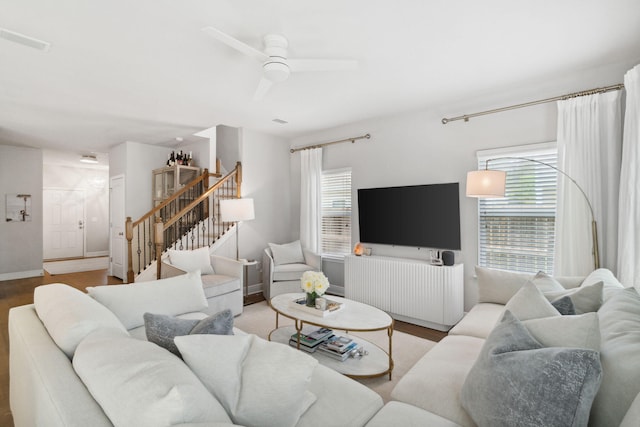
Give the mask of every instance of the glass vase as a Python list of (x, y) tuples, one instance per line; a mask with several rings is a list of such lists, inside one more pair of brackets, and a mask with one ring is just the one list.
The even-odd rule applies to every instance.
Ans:
[(306, 295), (306, 306), (315, 308), (315, 305), (316, 299), (318, 296), (315, 291), (314, 292), (308, 293)]

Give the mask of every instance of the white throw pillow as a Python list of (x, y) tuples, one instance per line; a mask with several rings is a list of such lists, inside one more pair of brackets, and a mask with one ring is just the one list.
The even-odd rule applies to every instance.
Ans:
[(123, 285), (107, 285), (87, 288), (88, 294), (105, 306), (115, 314), (125, 327), (129, 330), (144, 325), (143, 314), (148, 312), (173, 316), (190, 312), (201, 311), (209, 307), (203, 290), (200, 272), (197, 271), (166, 279), (146, 282), (139, 282)]
[(114, 314), (105, 307), (81, 291), (66, 284), (57, 283), (37, 287), (34, 292), (34, 303), (36, 312), (53, 340), (68, 357), (72, 358), (79, 343), (90, 333), (99, 329), (112, 328), (121, 331), (124, 335), (128, 335), (126, 329)]
[(565, 289), (559, 282), (552, 277), (545, 273), (540, 270), (531, 280), (536, 286), (539, 290), (543, 292), (564, 291)]
[(600, 336), (599, 321), (597, 313), (593, 312), (580, 315), (576, 315), (554, 316), (527, 320), (522, 323), (536, 340), (546, 347), (562, 347), (585, 348), (597, 351), (600, 351)]
[(532, 319), (554, 316), (560, 316), (560, 314), (545, 297), (542, 293), (532, 282), (528, 281), (509, 301), (505, 306), (505, 310), (511, 311), (514, 316), (521, 321)]
[(296, 425), (300, 417), (315, 401), (316, 397), (307, 389), (317, 363), (315, 359), (285, 345), (269, 342), (252, 335), (242, 336), (220, 335), (190, 335), (175, 337), (175, 343), (188, 366), (192, 369), (213, 395), (217, 397), (230, 415), (234, 423), (249, 426), (274, 427), (292, 427)]
[(170, 261), (172, 265), (186, 272), (193, 272), (199, 269), (202, 275), (210, 274), (214, 274), (214, 271), (211, 265), (209, 249), (207, 246), (192, 250), (175, 250), (169, 249), (168, 252)]
[(620, 283), (610, 270), (603, 267), (592, 272), (586, 277), (581, 285), (581, 287), (591, 286), (601, 281), (603, 282), (603, 300), (605, 301), (608, 299), (618, 291), (624, 289), (624, 285)]
[(275, 266), (276, 265), (299, 263), (305, 264), (305, 260), (300, 241), (298, 240), (287, 244), (277, 244), (269, 243), (272, 252)]
[(79, 345), (73, 360), (73, 367), (93, 397), (100, 405), (114, 426), (159, 427), (192, 422), (231, 422), (222, 405), (210, 394), (195, 375), (180, 359), (154, 344), (149, 342), (98, 331), (90, 335)]
[(566, 296), (568, 296), (571, 300), (575, 309), (576, 314), (581, 314), (591, 312), (597, 312), (603, 303), (603, 282), (602, 281), (586, 286), (584, 284), (577, 288), (560, 291), (546, 292), (544, 294), (547, 299), (552, 302), (556, 301)]

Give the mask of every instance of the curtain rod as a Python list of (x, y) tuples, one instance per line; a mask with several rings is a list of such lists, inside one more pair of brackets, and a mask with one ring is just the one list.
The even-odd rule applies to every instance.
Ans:
[(571, 98), (583, 96), (603, 93), (615, 90), (621, 90), (624, 88), (624, 84), (619, 84), (572, 93), (560, 96), (509, 106), (461, 116), (450, 118), (442, 118), (442, 124), (446, 124), (452, 121), (463, 120), (467, 123), (470, 118), (521, 108), (551, 102), (562, 100), (566, 100)]
[(306, 146), (297, 148), (290, 149), (290, 154), (295, 152), (309, 149), (318, 148), (329, 145), (346, 142), (350, 142), (355, 143), (356, 140), (365, 139), (370, 139), (371, 135), (367, 133), (367, 134), (361, 136), (335, 141)]

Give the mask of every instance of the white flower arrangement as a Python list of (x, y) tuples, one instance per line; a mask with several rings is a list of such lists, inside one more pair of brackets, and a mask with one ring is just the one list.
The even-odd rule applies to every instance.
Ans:
[(301, 280), (301, 288), (308, 294), (314, 293), (318, 296), (322, 296), (326, 291), (330, 285), (328, 280), (326, 276), (321, 272), (315, 271), (307, 271), (303, 273)]

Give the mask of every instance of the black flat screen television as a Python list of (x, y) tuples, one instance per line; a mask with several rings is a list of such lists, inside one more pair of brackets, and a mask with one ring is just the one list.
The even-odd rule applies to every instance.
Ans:
[(359, 230), (361, 242), (368, 243), (455, 250), (461, 250), (459, 196), (459, 183), (454, 183), (378, 188), (358, 189)]

